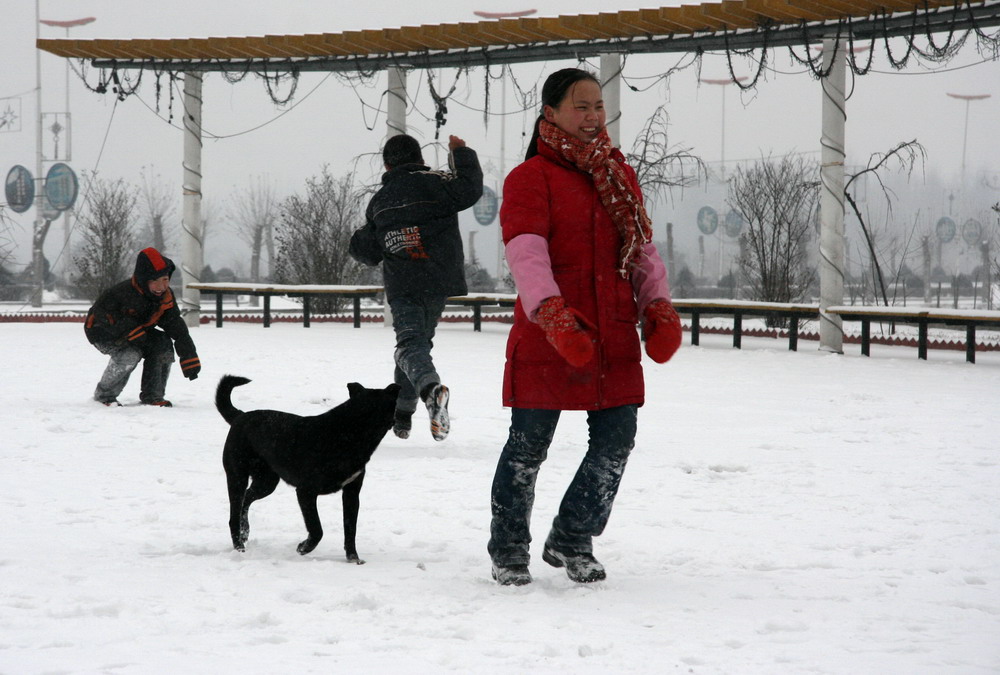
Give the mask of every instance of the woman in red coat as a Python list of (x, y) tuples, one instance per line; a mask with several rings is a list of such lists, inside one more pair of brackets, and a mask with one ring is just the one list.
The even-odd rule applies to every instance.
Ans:
[(514, 324), (508, 339), (503, 391), (504, 405), (513, 408), (509, 437), (498, 462), (492, 489), (491, 555), (493, 576), (501, 585), (529, 584), (529, 527), (537, 471), (546, 457), (561, 410), (587, 410), (589, 449), (564, 497), (543, 549), (543, 560), (556, 567), (565, 567), (570, 580), (588, 583), (606, 578), (604, 567), (593, 557), (592, 539), (604, 530), (636, 434), (637, 409), (644, 401), (640, 340), (636, 327), (641, 312), (645, 319), (646, 352), (660, 364), (671, 357), (681, 343), (681, 324), (670, 302), (666, 270), (651, 241), (651, 229), (634, 171), (607, 137), (601, 87), (594, 75), (579, 69), (564, 69), (550, 75), (542, 88), (542, 110), (524, 162), (506, 178), (500, 215), (506, 256), (518, 293)]

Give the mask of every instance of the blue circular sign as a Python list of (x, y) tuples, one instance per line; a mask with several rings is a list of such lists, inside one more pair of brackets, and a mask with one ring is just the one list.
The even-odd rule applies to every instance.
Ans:
[(35, 187), (33, 177), (29, 170), (20, 165), (15, 165), (8, 173), (5, 186), (5, 197), (10, 208), (16, 213), (23, 213), (31, 208), (35, 195)]
[(483, 186), (483, 193), (481, 197), (473, 206), (473, 212), (476, 219), (479, 224), (485, 226), (491, 224), (496, 218), (498, 211), (498, 201), (497, 196), (494, 190), (487, 186)]
[(715, 209), (709, 206), (704, 206), (698, 211), (697, 218), (697, 224), (699, 229), (706, 235), (711, 235), (717, 230), (719, 223), (719, 219), (718, 214)]
[(70, 167), (63, 163), (56, 163), (48, 171), (45, 182), (44, 190), (49, 202), (53, 208), (59, 211), (64, 211), (72, 207), (78, 194), (78, 183), (76, 175)]
[(734, 210), (730, 210), (725, 216), (724, 227), (726, 234), (732, 238), (738, 238), (744, 225), (744, 218), (740, 213)]
[(970, 218), (962, 225), (962, 237), (966, 244), (970, 246), (978, 245), (982, 242), (983, 230), (982, 224), (978, 220)]
[(941, 217), (936, 224), (936, 233), (938, 238), (941, 243), (949, 243), (954, 239), (957, 229), (955, 221), (949, 217)]

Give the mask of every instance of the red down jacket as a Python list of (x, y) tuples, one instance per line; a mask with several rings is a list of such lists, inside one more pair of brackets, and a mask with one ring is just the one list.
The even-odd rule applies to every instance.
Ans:
[[(554, 278), (568, 306), (579, 311), (598, 328), (595, 358), (579, 369), (569, 365), (547, 341), (540, 327), (528, 319), (520, 299), (516, 303), (514, 324), (508, 338), (503, 388), (503, 404), (509, 407), (572, 410), (596, 410), (644, 402), (644, 383), (641, 362), (641, 349), (637, 328), (638, 310), (631, 281), (616, 272), (622, 238), (600, 200), (589, 174), (579, 171), (539, 141), (539, 153), (511, 171), (504, 184), (500, 220), (505, 244), (521, 234), (536, 234), (547, 240)], [(624, 165), (633, 183), (636, 175), (617, 149), (611, 156)]]

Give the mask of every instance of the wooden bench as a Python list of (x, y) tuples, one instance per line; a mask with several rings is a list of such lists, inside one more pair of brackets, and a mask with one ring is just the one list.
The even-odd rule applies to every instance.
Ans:
[(873, 306), (831, 306), (828, 311), (837, 314), (845, 321), (860, 321), (862, 326), (861, 344), (863, 356), (870, 356), (870, 347), (871, 341), (870, 326), (872, 322), (904, 323), (918, 326), (918, 358), (927, 360), (928, 330), (929, 325), (964, 326), (966, 330), (966, 360), (971, 363), (975, 363), (976, 330), (978, 326), (995, 327), (1000, 328), (1000, 311), (916, 308)]
[(214, 293), (216, 297), (216, 327), (222, 327), (223, 321), (222, 300), (224, 295), (251, 295), (264, 297), (263, 322), (264, 327), (269, 327), (271, 322), (270, 302), (271, 296), (301, 297), (303, 301), (303, 326), (310, 327), (310, 297), (334, 295), (353, 298), (354, 328), (361, 326), (360, 299), (366, 297), (375, 297), (383, 292), (383, 287), (379, 286), (261, 284), (256, 283), (201, 283), (187, 284), (187, 288), (198, 290), (206, 293)]
[(732, 315), (734, 320), (733, 333), (733, 348), (741, 348), (742, 336), (742, 320), (744, 316), (766, 317), (775, 315), (789, 319), (788, 335), (789, 339), (789, 350), (797, 351), (799, 323), (799, 319), (817, 319), (819, 315), (819, 304), (798, 304), (743, 301), (722, 301), (690, 299), (677, 299), (672, 302), (678, 314), (688, 314), (691, 319), (691, 345), (698, 345), (700, 338), (700, 318), (704, 315)]
[[(360, 299), (366, 297), (375, 297), (383, 292), (383, 286), (311, 285), (293, 285), (219, 282), (211, 283), (188, 284), (188, 288), (215, 295), (216, 309), (216, 327), (222, 327), (223, 323), (222, 301), (224, 295), (256, 295), (264, 298), (263, 319), (263, 327), (269, 327), (271, 322), (270, 300), (272, 296), (299, 297), (303, 298), (303, 326), (310, 327), (310, 298), (315, 296), (336, 295), (353, 298), (354, 320), (354, 327), (360, 327)], [(485, 293), (449, 297), (446, 304), (471, 307), (473, 311), (473, 326), (475, 331), (481, 331), (482, 313), (482, 306), (505, 306), (513, 307), (517, 298), (516, 294)]]
[(447, 304), (452, 305), (470, 306), (473, 310), (473, 323), (474, 331), (481, 332), (481, 310), (483, 306), (491, 306), (514, 307), (518, 295), (514, 294), (488, 293), (478, 293), (459, 296), (448, 297)]

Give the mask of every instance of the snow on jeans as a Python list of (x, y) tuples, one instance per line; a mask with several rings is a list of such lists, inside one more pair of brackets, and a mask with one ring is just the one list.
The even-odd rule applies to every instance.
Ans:
[(424, 299), (398, 297), (390, 300), (390, 305), (396, 339), (394, 381), (402, 387), (397, 400), (397, 411), (413, 413), (416, 409), (419, 392), (428, 384), (441, 382), (432, 362), (431, 352), (437, 323), (445, 307), (446, 297), (436, 297)]
[(164, 397), (166, 383), (173, 360), (173, 342), (163, 331), (149, 329), (140, 346), (130, 345), (122, 346), (112, 343), (100, 343), (94, 345), (100, 352), (110, 356), (110, 360), (95, 390), (94, 399), (101, 401), (115, 400), (121, 393), (140, 360), (144, 360), (141, 382), (141, 399), (146, 400), (160, 400)]
[[(592, 553), (592, 538), (601, 534), (606, 526), (630, 452), (634, 446), (637, 424), (637, 405), (626, 405), (587, 413), (589, 436), (588, 450), (576, 474), (564, 495), (546, 542), (548, 546), (565, 553)], [(494, 562), (501, 565), (529, 564), (530, 521), (538, 469), (546, 458), (561, 411), (514, 408), (508, 440), (500, 456), (492, 488), (492, 524), (488, 550)]]

